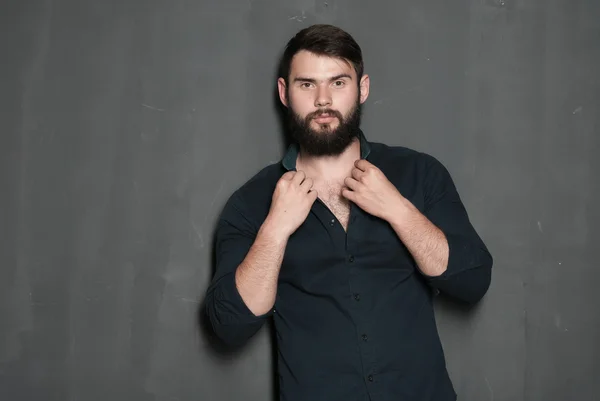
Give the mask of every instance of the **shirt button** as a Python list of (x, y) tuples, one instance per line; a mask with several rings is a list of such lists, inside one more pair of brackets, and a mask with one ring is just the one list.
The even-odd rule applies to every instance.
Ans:
[(335, 225), (335, 221), (333, 218), (330, 222), (330, 226), (334, 227), (333, 226)]
[(362, 337), (361, 337), (363, 341), (367, 341), (368, 337), (366, 334), (363, 334)]
[(353, 255), (349, 255), (348, 260), (350, 263), (354, 262), (354, 257)]
[(367, 379), (368, 379), (369, 382), (373, 382), (373, 376), (371, 375), (369, 375)]
[(358, 301), (360, 300), (360, 295), (358, 294), (354, 294), (354, 298), (357, 302)]

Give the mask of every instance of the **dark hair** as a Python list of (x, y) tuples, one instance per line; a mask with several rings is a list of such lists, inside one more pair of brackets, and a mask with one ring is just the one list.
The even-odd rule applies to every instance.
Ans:
[(363, 74), (364, 67), (361, 48), (350, 34), (339, 28), (331, 25), (321, 24), (316, 24), (301, 30), (288, 42), (280, 63), (279, 74), (287, 83), (288, 81), (293, 57), (301, 50), (305, 50), (318, 55), (342, 59), (350, 63), (353, 67), (357, 75), (359, 82)]

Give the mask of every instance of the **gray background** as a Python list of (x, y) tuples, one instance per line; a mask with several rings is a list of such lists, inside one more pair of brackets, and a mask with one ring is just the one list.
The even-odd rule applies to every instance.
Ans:
[(600, 315), (597, 310), (600, 183), (599, 172), (600, 50), (600, 2), (596, 0), (404, 0), (400, 1), (164, 0), (5, 0), (0, 7), (0, 400), (162, 400), (270, 400), (273, 392), (272, 348), (266, 327), (241, 352), (220, 352), (198, 324), (197, 311), (211, 275), (211, 247), (214, 222), (229, 194), (262, 167), (281, 158), (283, 147), (274, 100), (276, 62), (286, 41), (298, 30), (316, 22), (331, 22), (349, 30), (361, 44), (372, 83), (363, 126), (368, 139), (415, 148), (437, 156), (451, 171), (474, 224), (495, 256), (493, 284), (478, 308), (468, 312), (444, 302), (437, 304), (438, 323), (459, 400), (600, 401)]

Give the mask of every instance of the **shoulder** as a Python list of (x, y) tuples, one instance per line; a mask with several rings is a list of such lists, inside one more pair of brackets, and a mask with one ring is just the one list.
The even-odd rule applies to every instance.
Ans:
[(284, 173), (284, 169), (281, 165), (281, 163), (273, 163), (261, 169), (238, 188), (232, 195), (245, 199), (251, 200), (255, 198), (262, 198), (264, 193), (267, 192), (270, 198), (272, 190), (275, 188), (277, 182)]
[(227, 200), (222, 213), (222, 219), (241, 218), (258, 227), (262, 222), (268, 213), (270, 206), (273, 192), (277, 182), (285, 171), (280, 163), (273, 163), (261, 169), (234, 191)]
[(373, 163), (379, 166), (382, 170), (389, 171), (399, 170), (410, 171), (425, 178), (432, 173), (447, 173), (446, 167), (438, 158), (426, 152), (411, 148), (402, 146), (394, 146), (376, 142), (371, 144)]
[(423, 207), (426, 209), (441, 199), (456, 201), (460, 200), (453, 180), (446, 166), (436, 157), (426, 152), (399, 146), (379, 145), (374, 153), (374, 164), (380, 168), (387, 178), (406, 194), (411, 195), (414, 202), (423, 202)]

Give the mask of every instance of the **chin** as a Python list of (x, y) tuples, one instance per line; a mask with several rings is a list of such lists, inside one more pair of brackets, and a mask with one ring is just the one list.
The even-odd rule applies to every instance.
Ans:
[(314, 130), (318, 132), (322, 132), (335, 133), (338, 127), (338, 123), (336, 122), (331, 123), (327, 124), (320, 124), (313, 121), (311, 125)]

